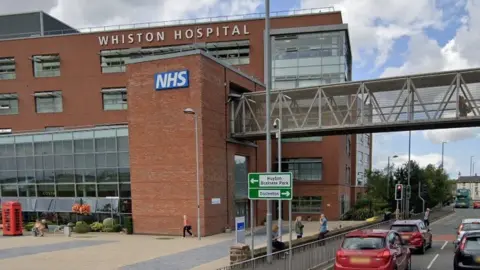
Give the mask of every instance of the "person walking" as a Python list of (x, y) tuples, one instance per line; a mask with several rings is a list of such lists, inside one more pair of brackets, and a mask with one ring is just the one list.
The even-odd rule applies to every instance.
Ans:
[[(321, 240), (325, 238), (325, 236), (328, 232), (328, 221), (324, 214), (322, 213), (320, 217), (320, 232), (318, 238), (318, 240)], [(321, 245), (324, 245), (324, 243), (321, 243)]]
[(299, 239), (303, 237), (303, 230), (304, 226), (301, 221), (302, 221), (302, 217), (301, 216), (297, 216), (296, 218), (295, 225), (295, 232), (297, 236), (297, 239)]
[(424, 222), (427, 227), (429, 227), (429, 222), (430, 210), (431, 209), (427, 208), (424, 215)]
[(185, 238), (187, 232), (190, 236), (194, 237), (191, 231), (192, 227), (189, 222), (186, 215), (183, 215), (183, 238)]

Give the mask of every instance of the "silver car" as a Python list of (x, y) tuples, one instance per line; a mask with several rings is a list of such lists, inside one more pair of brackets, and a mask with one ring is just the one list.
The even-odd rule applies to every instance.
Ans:
[(479, 231), (480, 233), (480, 219), (475, 218), (473, 219), (464, 219), (457, 229), (457, 238), (454, 242), (455, 248), (456, 248), (463, 235), (468, 231)]

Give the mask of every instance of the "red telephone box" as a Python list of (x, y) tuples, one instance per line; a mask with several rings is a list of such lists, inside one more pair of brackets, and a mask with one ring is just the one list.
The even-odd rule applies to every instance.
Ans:
[(6, 236), (16, 236), (23, 235), (22, 212), (21, 203), (13, 201), (9, 201), (2, 204), (2, 213), (3, 235)]

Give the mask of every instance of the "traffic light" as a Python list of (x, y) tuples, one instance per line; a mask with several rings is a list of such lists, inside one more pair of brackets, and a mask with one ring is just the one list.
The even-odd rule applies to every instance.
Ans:
[(421, 196), (422, 198), (426, 198), (426, 197), (428, 193), (428, 188), (427, 184), (422, 184), (421, 187)]
[(403, 185), (401, 184), (396, 184), (395, 189), (395, 200), (402, 200), (403, 196)]
[(408, 185), (406, 187), (406, 198), (409, 199), (411, 198), (411, 187), (412, 186)]

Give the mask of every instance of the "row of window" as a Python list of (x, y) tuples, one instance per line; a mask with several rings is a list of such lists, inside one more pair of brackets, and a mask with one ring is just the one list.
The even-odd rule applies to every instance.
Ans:
[(102, 198), (107, 197), (120, 197), (131, 198), (131, 190), (130, 183), (117, 183), (115, 184), (36, 184), (38, 185), (30, 184), (4, 184), (0, 185), (0, 197), (98, 197)]
[(108, 213), (108, 214), (120, 212), (121, 213), (131, 213), (131, 199), (124, 198), (118, 199), (94, 198), (55, 198), (43, 197), (37, 198), (15, 197), (2, 197), (1, 201), (18, 201), (22, 206), (22, 212), (39, 212), (43, 214), (48, 213), (72, 213), (72, 206), (76, 203), (81, 202), (90, 205), (90, 209), (91, 213)]
[[(62, 91), (48, 91), (44, 92), (34, 92), (35, 104), (35, 113), (58, 113), (63, 112), (63, 100)], [(107, 89), (102, 89), (103, 110), (107, 111), (116, 110), (127, 110), (127, 95), (126, 88), (109, 88)], [(19, 114), (19, 101), (17, 93), (8, 93), (6, 94), (0, 94), (0, 115), (12, 115)]]
[[(224, 42), (208, 43), (204, 43), (176, 46), (154, 47), (121, 49), (115, 50), (104, 50), (100, 52), (100, 64), (102, 73), (110, 73), (125, 72), (126, 64), (126, 59), (138, 58), (155, 55), (162, 55), (197, 49), (203, 49), (215, 57), (223, 60), (233, 65), (242, 65), (249, 64), (250, 57), (250, 49), (249, 40)], [(48, 77), (56, 77), (61, 76), (61, 60), (59, 54), (50, 54), (48, 55), (35, 55), (30, 58), (32, 62), (33, 75), (37, 78)], [(0, 80), (16, 79), (16, 61), (14, 57), (2, 57), (0, 60)]]

